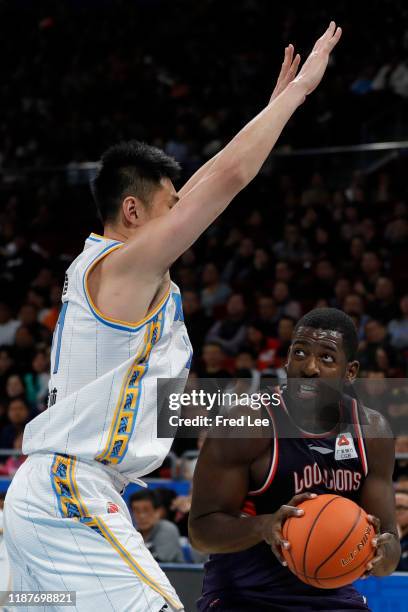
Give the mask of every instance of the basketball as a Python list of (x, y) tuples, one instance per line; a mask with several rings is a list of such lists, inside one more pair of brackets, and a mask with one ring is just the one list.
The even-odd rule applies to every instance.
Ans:
[(282, 532), (285, 539), (292, 545), (288, 550), (282, 549), (289, 569), (302, 581), (314, 587), (325, 589), (338, 588), (351, 583), (363, 575), (366, 565), (374, 556), (375, 552), (370, 540), (375, 536), (374, 528), (368, 520), (366, 512), (351, 500), (335, 495), (325, 494), (302, 503), (297, 507), (304, 510), (304, 515), (299, 518), (291, 517), (285, 521)]

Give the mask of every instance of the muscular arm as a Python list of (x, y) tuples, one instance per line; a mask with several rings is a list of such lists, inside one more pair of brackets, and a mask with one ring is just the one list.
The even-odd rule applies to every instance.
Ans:
[(194, 547), (208, 553), (219, 553), (236, 552), (249, 548), (262, 541), (265, 518), (270, 515), (251, 517), (241, 517), (240, 511), (248, 492), (250, 464), (265, 450), (265, 441), (254, 440), (209, 438), (205, 442), (200, 454), (194, 474), (192, 504), (189, 517), (189, 536)]
[(395, 509), (395, 497), (392, 480), (395, 457), (393, 434), (384, 418), (375, 411), (366, 409), (368, 421), (368, 435), (366, 439), (366, 445), (369, 470), (361, 492), (360, 504), (366, 512), (378, 518), (380, 522), (380, 530), (383, 535), (378, 536), (379, 548), (378, 553), (382, 555), (381, 559), (374, 563), (371, 573), (378, 576), (388, 575), (394, 571), (400, 558), (400, 547), (396, 522)]

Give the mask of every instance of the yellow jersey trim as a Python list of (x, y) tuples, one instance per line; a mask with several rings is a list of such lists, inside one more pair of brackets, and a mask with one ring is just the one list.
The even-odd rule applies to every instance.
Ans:
[(84, 289), (89, 306), (98, 319), (109, 324), (121, 325), (133, 329), (139, 328), (149, 321), (158, 313), (170, 296), (171, 290), (171, 283), (169, 283), (168, 289), (163, 297), (153, 309), (147, 313), (147, 315), (141, 320), (134, 322), (125, 321), (113, 318), (103, 314), (94, 303), (91, 297), (88, 286), (88, 277), (90, 273), (100, 261), (115, 250), (122, 247), (124, 243), (118, 243), (103, 251), (88, 267), (84, 275)]
[(71, 518), (79, 522), (92, 529), (100, 535), (118, 552), (121, 557), (134, 573), (147, 585), (159, 594), (177, 610), (181, 610), (182, 606), (172, 599), (137, 562), (119, 541), (101, 517), (90, 515), (85, 504), (80, 495), (75, 473), (77, 461), (75, 457), (60, 455), (55, 455), (51, 469), (51, 473), (54, 490), (56, 492), (61, 513), (64, 518)]
[(136, 423), (142, 390), (141, 384), (148, 367), (151, 352), (154, 346), (160, 339), (164, 323), (164, 313), (162, 310), (146, 327), (143, 344), (125, 375), (122, 384), (118, 400), (115, 409), (104, 450), (96, 455), (95, 459), (105, 464), (117, 464), (122, 461), (126, 453)]

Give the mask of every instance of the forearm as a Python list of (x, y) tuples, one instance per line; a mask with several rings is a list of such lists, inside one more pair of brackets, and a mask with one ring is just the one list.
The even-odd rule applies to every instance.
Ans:
[(193, 546), (198, 550), (207, 553), (232, 553), (241, 551), (249, 548), (259, 543), (264, 540), (263, 535), (266, 521), (270, 518), (270, 515), (263, 515), (252, 517), (233, 516), (225, 513), (215, 512), (189, 521), (189, 536)]
[(285, 126), (297, 108), (301, 105), (305, 98), (304, 88), (298, 82), (293, 82), (276, 98), (272, 101), (234, 137), (218, 155), (212, 166), (211, 172), (223, 167), (227, 168), (239, 165), (246, 185), (255, 177), (274, 146)]
[(400, 543), (398, 537), (392, 533), (393, 537), (391, 541), (383, 544), (382, 549), (383, 559), (379, 563), (375, 565), (372, 571), (372, 574), (379, 577), (389, 575), (394, 572), (399, 562), (401, 554), (401, 550)]
[[(205, 163), (195, 172), (179, 191), (178, 194), (180, 198), (190, 191), (201, 180), (211, 171), (214, 169), (214, 165), (217, 160), (219, 160), (220, 156), (224, 153), (224, 149), (220, 151)], [(269, 101), (268, 106), (270, 105), (277, 96), (273, 93)]]

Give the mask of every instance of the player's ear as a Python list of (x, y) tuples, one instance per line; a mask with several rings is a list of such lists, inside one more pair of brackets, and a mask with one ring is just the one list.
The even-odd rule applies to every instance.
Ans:
[(346, 377), (347, 382), (352, 383), (356, 378), (357, 377), (360, 365), (358, 361), (354, 360), (355, 361), (350, 362), (347, 364)]
[(143, 212), (142, 209), (143, 205), (141, 201), (133, 196), (128, 196), (123, 199), (122, 205), (122, 210), (124, 221), (125, 226), (129, 227), (132, 226), (139, 225), (140, 219)]

